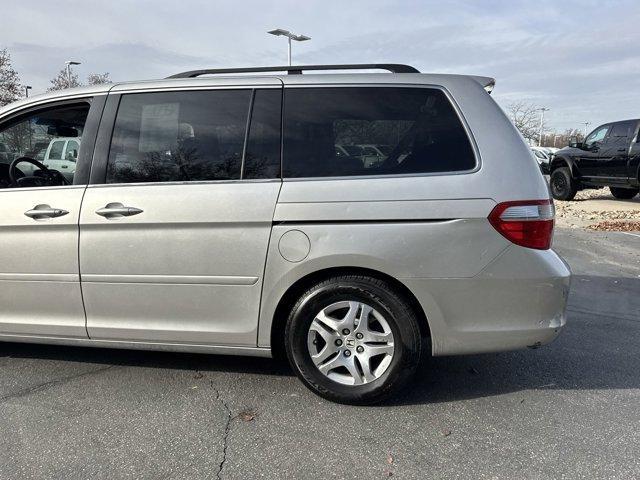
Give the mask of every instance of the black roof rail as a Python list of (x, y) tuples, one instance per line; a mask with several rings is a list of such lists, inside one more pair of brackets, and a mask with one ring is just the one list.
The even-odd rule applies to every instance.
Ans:
[(199, 76), (213, 74), (251, 73), (262, 72), (281, 72), (285, 71), (289, 74), (300, 74), (304, 71), (339, 70), (364, 70), (377, 69), (386, 70), (395, 73), (421, 73), (417, 69), (409, 65), (397, 64), (339, 64), (335, 65), (315, 65), (293, 66), (256, 67), (240, 68), (210, 69), (193, 70), (179, 73), (166, 78), (172, 79), (183, 78), (195, 78)]

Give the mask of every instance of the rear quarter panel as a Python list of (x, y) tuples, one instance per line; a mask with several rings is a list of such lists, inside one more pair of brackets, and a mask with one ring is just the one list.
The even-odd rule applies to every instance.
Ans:
[[(349, 266), (373, 269), (391, 276), (408, 285), (411, 279), (469, 278), (477, 275), (510, 245), (487, 221), (487, 217), (496, 204), (504, 201), (549, 198), (548, 188), (529, 149), (503, 112), (478, 83), (467, 77), (449, 76), (439, 84), (450, 96), (475, 145), (478, 169), (470, 173), (434, 174), (407, 176), (298, 179), (284, 181), (276, 208), (266, 267), (258, 340), (259, 346), (269, 346), (274, 313), (278, 303), (289, 287), (308, 274), (328, 268)], [(280, 239), (288, 230), (300, 230), (309, 238), (309, 248), (306, 258), (297, 262), (285, 261), (279, 250)], [(423, 81), (428, 87), (437, 78), (407, 74), (413, 82)], [(427, 318), (442, 318), (435, 301), (426, 312)]]

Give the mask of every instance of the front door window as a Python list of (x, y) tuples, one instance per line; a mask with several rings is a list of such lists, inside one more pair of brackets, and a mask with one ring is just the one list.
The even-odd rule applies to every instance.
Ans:
[(50, 108), (27, 115), (0, 126), (0, 143), (5, 151), (0, 156), (0, 188), (17, 188), (51, 186), (72, 184), (75, 172), (75, 165), (82, 142), (82, 136), (89, 110), (89, 104)]
[(585, 140), (584, 145), (586, 149), (591, 149), (602, 143), (609, 129), (608, 125), (600, 127), (592, 132)]

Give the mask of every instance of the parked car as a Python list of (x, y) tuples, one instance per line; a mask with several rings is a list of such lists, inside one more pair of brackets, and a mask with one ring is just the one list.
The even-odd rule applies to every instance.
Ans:
[(538, 147), (531, 147), (531, 150), (538, 164), (540, 169), (543, 174), (549, 174), (550, 156), (544, 148)]
[[(382, 400), (412, 382), (422, 355), (456, 355), (539, 347), (554, 340), (563, 327), (571, 271), (551, 248), (555, 212), (547, 187), (521, 137), (488, 93), (494, 79), (473, 76), (426, 74), (404, 65), (334, 65), (191, 71), (163, 80), (65, 90), (23, 100), (0, 110), (0, 135), (35, 116), (56, 142), (81, 137), (73, 180), (37, 171), (32, 175), (18, 174), (23, 162), (39, 167), (37, 159), (21, 160), (0, 173), (0, 229), (4, 248), (0, 249), (0, 339), (11, 341), (267, 356), (285, 354), (302, 382), (320, 396), (337, 402), (367, 404)], [(339, 154), (335, 146), (349, 143), (390, 145), (391, 151), (383, 162), (367, 164)], [(384, 68), (393, 73), (312, 74), (316, 70)], [(271, 76), (251, 75), (273, 69)], [(216, 75), (233, 72), (244, 76)]]
[(64, 176), (71, 182), (75, 173), (78, 155), (80, 148), (81, 138), (69, 138), (61, 137), (51, 141), (46, 151), (42, 162), (47, 168), (59, 171)]
[(640, 185), (640, 138), (639, 134), (640, 120), (626, 120), (602, 125), (593, 130), (582, 142), (572, 141), (571, 145), (556, 152), (551, 163), (551, 191), (555, 199), (564, 200), (572, 200), (578, 191), (583, 189), (608, 187), (614, 197), (621, 199), (630, 199), (639, 193)]
[[(50, 170), (55, 170), (59, 172), (70, 182), (72, 182), (76, 167), (77, 157), (80, 147), (81, 138), (71, 138), (59, 137), (50, 141), (46, 149), (40, 151), (38, 155), (33, 158), (39, 161)], [(21, 164), (20, 171), (26, 175), (33, 175), (40, 168), (34, 164)]]

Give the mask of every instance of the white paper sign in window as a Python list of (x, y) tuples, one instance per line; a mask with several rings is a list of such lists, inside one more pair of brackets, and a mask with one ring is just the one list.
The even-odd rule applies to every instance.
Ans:
[(169, 151), (177, 144), (179, 129), (179, 123), (180, 103), (164, 103), (160, 104), (143, 105), (142, 109), (139, 144), (139, 152), (154, 152)]

